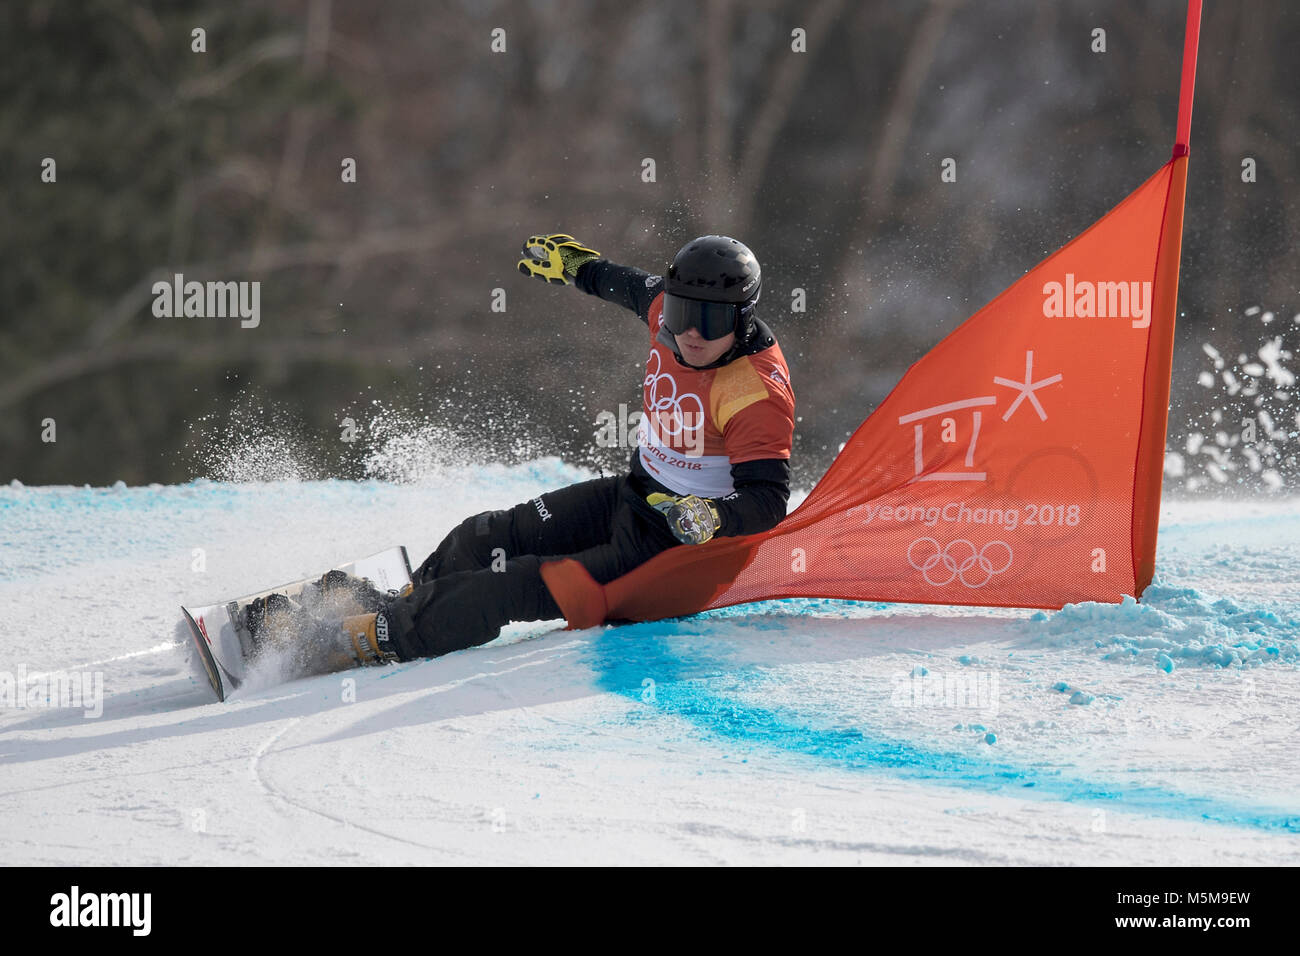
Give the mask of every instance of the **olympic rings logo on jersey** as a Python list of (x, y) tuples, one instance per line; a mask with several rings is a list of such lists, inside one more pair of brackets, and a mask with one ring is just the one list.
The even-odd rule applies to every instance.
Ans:
[[(957, 578), (965, 587), (976, 588), (985, 586), (994, 576), (1008, 570), (1014, 557), (1010, 545), (1000, 540), (990, 541), (978, 549), (967, 539), (957, 539), (941, 547), (935, 538), (921, 537), (912, 542), (907, 551), (908, 562), (915, 569), (921, 572), (926, 582), (936, 587), (947, 585)], [(1005, 560), (996, 569), (989, 556), (990, 550), (997, 548), (1005, 549)], [(914, 552), (919, 545), (926, 545), (922, 553), (931, 551), (919, 564)], [(995, 550), (994, 555), (1000, 559), (1000, 555)], [(936, 568), (942, 569), (932, 575)]]
[[(677, 394), (677, 382), (668, 371), (660, 371), (662, 359), (658, 350), (652, 350), (647, 365), (647, 374), (644, 380), (647, 407), (662, 433), (668, 436), (675, 437), (686, 432), (697, 432), (704, 424), (704, 406), (699, 396), (694, 393)], [(685, 407), (692, 403), (697, 411), (691, 412)]]

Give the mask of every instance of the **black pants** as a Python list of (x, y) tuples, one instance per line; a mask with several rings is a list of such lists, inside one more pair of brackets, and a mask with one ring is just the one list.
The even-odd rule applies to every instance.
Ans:
[(563, 616), (540, 575), (541, 562), (568, 556), (580, 562), (598, 583), (606, 583), (636, 567), (663, 550), (678, 544), (662, 516), (645, 503), (643, 495), (650, 493), (634, 475), (594, 479), (551, 492), (507, 510), (487, 512), (468, 518), (451, 532), (415, 573), (413, 593), (392, 603), (387, 614), (399, 655), (404, 659), (433, 657), (493, 640), (507, 622), (555, 619)]

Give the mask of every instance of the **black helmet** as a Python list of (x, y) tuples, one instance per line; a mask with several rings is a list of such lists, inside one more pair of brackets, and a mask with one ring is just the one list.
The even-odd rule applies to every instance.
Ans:
[(739, 344), (747, 341), (754, 329), (754, 309), (761, 293), (761, 271), (758, 261), (749, 248), (737, 240), (725, 236), (709, 235), (693, 239), (679, 250), (667, 272), (663, 308), (664, 325), (676, 335), (696, 326), (705, 339), (717, 339), (734, 330)]

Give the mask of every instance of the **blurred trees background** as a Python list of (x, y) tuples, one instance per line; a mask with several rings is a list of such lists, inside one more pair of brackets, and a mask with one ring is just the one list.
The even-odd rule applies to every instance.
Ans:
[[(524, 279), (513, 269), (521, 241), (533, 231), (569, 231), (615, 260), (662, 272), (681, 243), (706, 231), (736, 235), (756, 250), (765, 272), (762, 314), (783, 341), (799, 400), (795, 479), (806, 488), (912, 361), (1026, 270), (1103, 214), (1167, 160), (1173, 138), (1185, 11), (1183, 0), (1043, 3), (1031, 0), (516, 2), (249, 0), (163, 2), (8, 0), (0, 11), (0, 170), (0, 479), (37, 483), (177, 482), (209, 473), (222, 455), (239, 455), (251, 428), (289, 435), (311, 475), (359, 476), (378, 436), (365, 428), (378, 409), (496, 461), (549, 452), (590, 467), (620, 468), (627, 450), (595, 447), (596, 415), (638, 402), (645, 333), (635, 319), (598, 300)], [(1207, 400), (1195, 383), (1205, 341), (1252, 354), (1266, 331), (1293, 347), (1300, 331), (1298, 155), (1300, 8), (1291, 3), (1206, 2), (1189, 177), (1171, 442)], [(151, 285), (177, 272), (188, 280), (261, 282), (261, 325), (249, 330), (232, 318), (155, 318)], [(351, 417), (363, 440), (340, 443), (340, 422)], [(957, 160), (957, 182), (939, 181), (944, 157)], [(1241, 182), (1242, 158), (1256, 160), (1258, 182)], [(40, 181), (44, 158), (57, 161), (57, 183)], [(193, 29), (206, 30), (206, 53), (191, 52)], [(1106, 30), (1106, 53), (1092, 53), (1093, 29)], [(357, 182), (342, 181), (343, 159), (356, 159)], [(806, 290), (807, 311), (791, 311), (793, 289)], [(41, 441), (43, 420), (56, 421), (57, 442)], [(794, 29), (806, 31), (806, 53), (791, 50)], [(1278, 314), (1266, 330), (1251, 305)], [(494, 289), (505, 289), (506, 311), (493, 311)], [(642, 181), (644, 159), (654, 159), (655, 182)]]

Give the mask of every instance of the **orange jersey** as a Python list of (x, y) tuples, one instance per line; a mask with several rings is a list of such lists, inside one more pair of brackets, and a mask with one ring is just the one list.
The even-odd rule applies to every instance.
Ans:
[(650, 347), (643, 386), (643, 409), (638, 434), (640, 464), (659, 482), (676, 493), (719, 499), (733, 492), (731, 465), (762, 459), (789, 459), (794, 421), (794, 399), (788, 367), (778, 343), (754, 354), (741, 356), (720, 367), (697, 369), (680, 362), (668, 344), (671, 334), (662, 329), (662, 293), (651, 304), (648, 315)]

